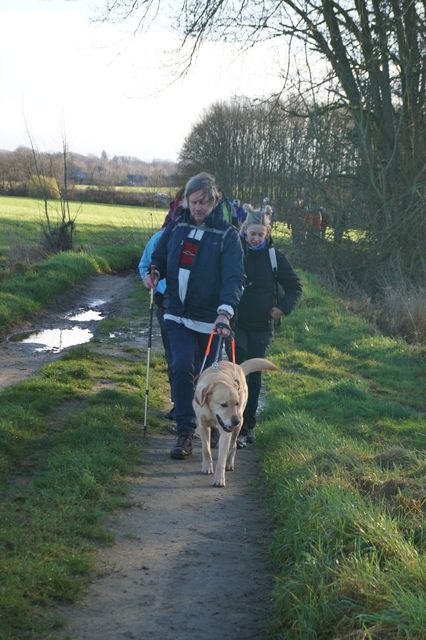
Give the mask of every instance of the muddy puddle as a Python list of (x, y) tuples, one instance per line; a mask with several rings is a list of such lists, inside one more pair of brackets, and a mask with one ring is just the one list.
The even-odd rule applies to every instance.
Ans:
[[(105, 318), (105, 314), (102, 310), (91, 307), (89, 302), (88, 308), (74, 310), (57, 319), (58, 326), (37, 330), (33, 332), (29, 331), (14, 333), (9, 339), (10, 342), (22, 345), (35, 353), (46, 352), (57, 353), (69, 347), (74, 346), (88, 342), (93, 338), (95, 331), (93, 324)], [(107, 304), (108, 300), (103, 303)]]
[(32, 320), (10, 333), (0, 344), (0, 388), (17, 382), (27, 377), (41, 366), (59, 357), (64, 350), (70, 347), (89, 342), (95, 335), (100, 322), (111, 315), (117, 307), (121, 308), (135, 287), (140, 285), (137, 275), (133, 273), (124, 275), (98, 275), (91, 278), (83, 284), (74, 288), (56, 301), (55, 305), (39, 314)]

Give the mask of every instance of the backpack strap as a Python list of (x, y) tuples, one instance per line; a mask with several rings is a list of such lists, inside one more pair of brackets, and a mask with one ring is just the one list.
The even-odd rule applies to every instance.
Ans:
[(268, 251), (269, 253), (269, 257), (274, 279), (275, 287), (276, 304), (278, 305), (279, 299), (278, 276), (278, 268), (275, 248), (274, 247), (270, 247)]
[(278, 268), (277, 263), (276, 252), (274, 247), (270, 247), (268, 251), (269, 251), (269, 257), (271, 265), (272, 270), (275, 278), (277, 277)]

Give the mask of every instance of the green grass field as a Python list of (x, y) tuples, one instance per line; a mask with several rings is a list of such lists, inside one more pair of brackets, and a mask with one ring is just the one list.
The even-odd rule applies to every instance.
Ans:
[[(269, 355), (282, 372), (265, 376), (265, 408), (259, 420), (257, 441), (263, 476), (255, 487), (268, 501), (272, 538), (270, 560), (275, 579), (274, 608), (268, 640), (426, 640), (426, 428), (424, 394), (426, 374), (426, 346), (386, 337), (322, 288), (315, 277), (302, 273), (304, 290), (300, 304), (277, 331)], [(96, 342), (72, 350), (32, 378), (0, 393), (0, 479), (2, 494), (0, 526), (0, 637), (5, 639), (54, 637), (57, 626), (54, 603), (79, 599), (94, 569), (98, 545), (112, 542), (105, 515), (113, 509), (126, 504), (125, 476), (131, 472), (143, 443), (139, 431), (143, 420), (144, 352), (128, 352), (126, 356), (96, 350)], [(99, 241), (103, 233), (118, 243), (133, 224), (110, 208), (100, 207), (87, 216), (87, 242), (97, 246), (93, 254), (81, 253), (81, 263), (106, 260), (107, 251)], [(151, 429), (164, 428), (158, 410), (166, 406), (168, 394), (166, 370), (162, 357), (155, 357), (152, 369)], [(121, 327), (147, 307), (147, 296), (139, 288), (129, 317), (120, 318)], [(49, 279), (68, 271), (78, 256), (70, 256), (71, 264), (61, 254)], [(42, 271), (33, 271), (32, 287), (46, 276)], [(99, 380), (112, 387), (99, 392)], [(106, 209), (111, 217), (105, 230)]]
[[(76, 238), (76, 246), (87, 250), (125, 241), (130, 237), (140, 239), (160, 226), (166, 213), (165, 209), (151, 209), (139, 207), (96, 204), (85, 203), (81, 204), (72, 202), (70, 206), (72, 214), (76, 216), (77, 231)], [(41, 223), (44, 219), (43, 202), (34, 199), (0, 196), (0, 268), (5, 265), (6, 259), (14, 249), (22, 250), (25, 245), (33, 245), (40, 241), (41, 233)], [(49, 204), (52, 220), (56, 219), (58, 203), (52, 200)]]
[[(149, 235), (161, 226), (166, 210), (136, 207), (93, 204), (71, 204), (71, 215), (76, 217), (75, 251), (49, 256), (43, 251), (41, 225), (43, 218), (43, 206), (40, 201), (23, 198), (0, 197), (0, 335), (4, 334), (13, 323), (38, 310), (68, 288), (97, 272), (121, 271), (136, 267)], [(57, 213), (57, 203), (51, 201), (49, 214), (54, 222)]]

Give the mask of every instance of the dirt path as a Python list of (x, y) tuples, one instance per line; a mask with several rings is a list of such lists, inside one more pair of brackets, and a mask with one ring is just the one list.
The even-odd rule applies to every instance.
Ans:
[[(66, 620), (64, 629), (49, 636), (49, 640), (122, 640), (217, 640), (263, 640), (267, 638), (266, 627), (270, 610), (270, 596), (273, 585), (267, 561), (268, 527), (255, 446), (238, 452), (235, 473), (227, 472), (227, 488), (212, 488), (211, 478), (201, 474), (201, 446), (196, 440), (193, 457), (184, 461), (171, 460), (168, 453), (174, 436), (149, 433), (141, 450), (140, 464), (128, 481), (134, 507), (115, 513), (109, 521), (116, 542), (112, 547), (99, 550), (97, 572), (89, 591), (79, 603), (58, 608), (58, 613)], [(54, 325), (69, 307), (84, 307), (94, 298), (102, 301), (105, 314), (112, 318), (132, 306), (130, 294), (138, 279), (132, 275), (122, 278), (102, 276), (93, 279), (64, 298), (56, 307), (28, 325), (28, 330)], [(11, 384), (31, 374), (39, 366), (61, 355), (51, 353), (33, 354), (21, 345), (4, 343), (0, 348), (0, 386)], [(98, 348), (118, 352), (130, 344), (143, 349), (146, 342), (145, 321), (141, 318), (123, 334), (121, 341), (103, 342)]]
[(255, 448), (239, 451), (235, 473), (228, 473), (226, 489), (216, 489), (210, 486), (210, 478), (200, 474), (201, 446), (196, 445), (192, 459), (175, 462), (168, 457), (171, 437), (149, 434), (137, 475), (130, 479), (135, 507), (114, 517), (110, 524), (117, 543), (100, 554), (99, 570), (106, 575), (95, 580), (86, 597), (78, 604), (62, 609), (70, 636), (74, 640), (116, 640), (128, 638), (138, 640), (217, 640), (261, 640), (267, 637), (265, 627), (270, 606), (269, 597), (272, 586), (266, 559), (268, 525), (263, 507)]

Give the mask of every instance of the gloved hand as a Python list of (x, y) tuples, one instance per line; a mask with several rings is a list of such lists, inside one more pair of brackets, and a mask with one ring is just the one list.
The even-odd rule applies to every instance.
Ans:
[(151, 267), (149, 272), (145, 277), (143, 281), (146, 288), (146, 289), (150, 290), (156, 287), (160, 278), (159, 277), (159, 272), (154, 268), (156, 267)]
[(214, 325), (218, 335), (222, 335), (224, 337), (228, 337), (231, 333), (231, 328), (229, 322), (229, 320), (227, 316), (223, 314), (219, 314), (216, 319)]

